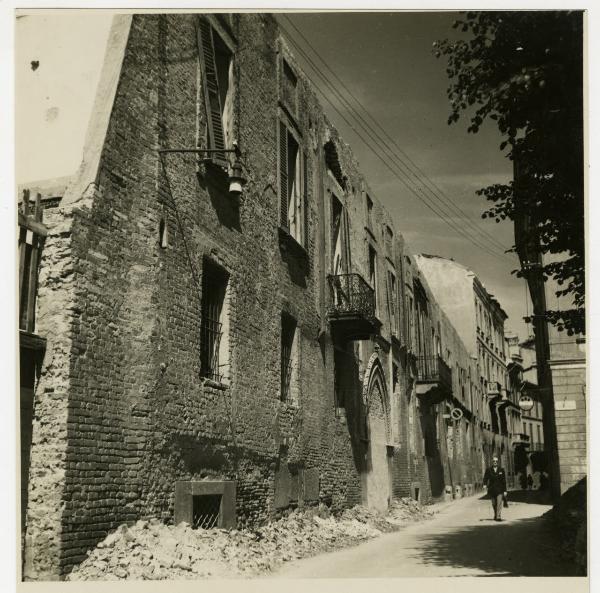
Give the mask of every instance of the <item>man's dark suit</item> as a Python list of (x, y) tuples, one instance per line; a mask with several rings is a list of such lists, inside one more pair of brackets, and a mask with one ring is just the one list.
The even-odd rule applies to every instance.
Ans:
[(487, 487), (487, 491), (491, 498), (494, 511), (494, 519), (501, 519), (501, 515), (503, 499), (503, 495), (506, 490), (506, 477), (504, 469), (498, 466), (494, 471), (494, 467), (488, 467), (485, 472), (483, 482)]

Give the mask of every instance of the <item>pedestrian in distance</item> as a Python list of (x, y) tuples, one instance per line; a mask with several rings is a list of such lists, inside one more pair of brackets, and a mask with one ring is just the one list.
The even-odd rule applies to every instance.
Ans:
[(499, 466), (499, 460), (497, 456), (492, 457), (492, 466), (487, 468), (484, 475), (483, 482), (487, 489), (487, 493), (491, 498), (495, 521), (502, 521), (501, 515), (502, 513), (503, 500), (507, 496), (506, 477), (504, 469)]
[(531, 474), (528, 474), (527, 478), (527, 482), (528, 490), (532, 490), (533, 484), (533, 478)]

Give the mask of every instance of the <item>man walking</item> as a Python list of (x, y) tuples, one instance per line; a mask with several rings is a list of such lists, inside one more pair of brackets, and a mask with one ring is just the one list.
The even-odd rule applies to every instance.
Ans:
[(503, 501), (507, 494), (506, 489), (506, 478), (504, 469), (499, 466), (499, 461), (497, 456), (493, 456), (492, 461), (492, 466), (487, 468), (484, 475), (483, 482), (487, 489), (487, 491), (491, 498), (494, 512), (494, 521), (502, 521), (501, 517)]

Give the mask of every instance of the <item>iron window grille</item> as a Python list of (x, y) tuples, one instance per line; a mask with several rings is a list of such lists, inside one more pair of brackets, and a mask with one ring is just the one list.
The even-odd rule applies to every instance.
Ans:
[(204, 268), (202, 294), (201, 345), (201, 376), (220, 383), (223, 378), (220, 361), (221, 340), (223, 332), (223, 326), (221, 318), (228, 277), (226, 272), (210, 262), (206, 261)]
[(197, 529), (210, 529), (218, 526), (221, 510), (221, 494), (213, 495), (199, 495), (193, 496), (193, 515), (192, 528)]

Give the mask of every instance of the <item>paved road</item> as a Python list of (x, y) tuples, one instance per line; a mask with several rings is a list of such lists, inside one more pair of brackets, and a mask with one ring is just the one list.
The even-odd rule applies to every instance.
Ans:
[(492, 512), (490, 501), (476, 496), (460, 500), (444, 506), (432, 519), (420, 523), (410, 524), (398, 532), (387, 534), (359, 546), (292, 562), (272, 575), (277, 578), (315, 578), (388, 577), (488, 576), (572, 576), (571, 567), (560, 561), (555, 551), (555, 542), (540, 516), (551, 507), (529, 500), (526, 492), (510, 494), (520, 502), (512, 502), (504, 512), (505, 521), (498, 523), (491, 520)]

